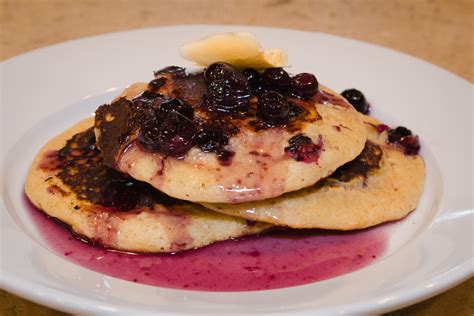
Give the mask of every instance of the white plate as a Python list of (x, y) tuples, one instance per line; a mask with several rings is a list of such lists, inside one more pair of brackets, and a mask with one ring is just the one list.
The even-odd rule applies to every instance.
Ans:
[[(41, 49), (2, 62), (2, 145), (1, 286), (7, 290), (29, 299), (61, 310), (75, 313), (144, 314), (165, 315), (177, 313), (263, 313), (278, 312), (287, 314), (342, 313), (365, 313), (386, 312), (423, 300), (463, 281), (473, 274), (472, 131), (472, 85), (460, 78), (435, 66), (397, 52), (352, 40), (322, 34), (279, 29), (233, 26), (194, 25), (139, 30), (87, 38)], [(320, 81), (338, 91), (355, 86), (364, 92), (373, 106), (373, 115), (389, 123), (406, 125), (420, 135), (427, 168), (427, 182), (419, 208), (393, 229), (387, 253), (375, 263), (361, 270), (325, 281), (290, 288), (267, 291), (231, 293), (214, 293), (173, 290), (131, 283), (84, 269), (54, 254), (43, 241), (32, 225), (23, 205), (23, 184), (28, 165), (39, 148), (51, 137), (92, 112), (99, 103), (109, 101), (117, 90), (132, 82), (151, 80), (152, 71), (171, 64), (186, 65), (176, 52), (181, 43), (213, 33), (224, 31), (253, 31), (267, 48), (282, 48), (289, 53), (292, 73), (306, 71), (315, 73)]]

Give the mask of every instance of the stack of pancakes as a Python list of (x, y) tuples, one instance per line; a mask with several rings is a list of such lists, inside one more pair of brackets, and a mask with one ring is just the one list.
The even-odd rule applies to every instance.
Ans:
[[(178, 157), (148, 150), (136, 140), (145, 121), (132, 101), (153, 90), (148, 83), (138, 83), (130, 86), (110, 104), (99, 107), (94, 117), (83, 120), (51, 140), (43, 147), (31, 165), (25, 185), (26, 193), (35, 206), (70, 226), (75, 233), (93, 242), (115, 249), (138, 252), (176, 252), (204, 246), (217, 241), (263, 232), (274, 227), (286, 227), (294, 229), (313, 228), (344, 230), (359, 229), (402, 218), (416, 207), (423, 188), (424, 164), (419, 155), (405, 153), (401, 147), (388, 142), (388, 132), (379, 121), (356, 111), (342, 96), (323, 86), (313, 98), (304, 101), (292, 100), (303, 113), (287, 124), (263, 127), (251, 115), (244, 118), (215, 120), (215, 124), (225, 129), (232, 125), (233, 131), (226, 147), (227, 160), (213, 152), (207, 152), (196, 146)], [(201, 73), (176, 75), (171, 70), (157, 72), (155, 80), (164, 78), (155, 95), (181, 100), (199, 111), (205, 85)], [(301, 136), (311, 141), (309, 148), (296, 146)]]

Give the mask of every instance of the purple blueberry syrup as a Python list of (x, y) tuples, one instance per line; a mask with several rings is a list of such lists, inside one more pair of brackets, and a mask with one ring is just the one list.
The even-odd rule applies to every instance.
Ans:
[(178, 112), (172, 111), (168, 111), (163, 115), (157, 116), (153, 119), (145, 123), (140, 130), (138, 137), (138, 142), (141, 147), (149, 151), (156, 152), (171, 156), (179, 157), (185, 154), (189, 149), (195, 145), (195, 137), (197, 133), (197, 130), (193, 122), (183, 115)]
[(175, 254), (134, 254), (112, 251), (88, 244), (75, 238), (70, 231), (38, 210), (25, 197), (25, 203), (41, 236), (55, 253), (87, 269), (132, 282), (161, 287), (201, 291), (249, 291), (282, 288), (311, 283), (349, 273), (362, 268), (374, 262), (384, 253), (388, 243), (389, 224), (367, 229), (349, 232), (340, 232), (321, 230), (287, 230), (275, 231), (260, 235), (219, 242), (203, 248)]

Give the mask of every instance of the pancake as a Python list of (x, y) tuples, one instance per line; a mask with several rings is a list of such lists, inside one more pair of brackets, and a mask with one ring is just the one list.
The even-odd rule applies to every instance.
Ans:
[(387, 143), (388, 131), (378, 132), (377, 127), (384, 126), (378, 120), (362, 115), (368, 131), (368, 140), (362, 153), (354, 160), (337, 169), (334, 174), (310, 187), (275, 198), (251, 203), (244, 203), (235, 205), (203, 203), (207, 208), (230, 215), (243, 217), (243, 218), (296, 228), (317, 228), (341, 230), (349, 230), (365, 228), (389, 221), (397, 220), (404, 217), (417, 206), (419, 198), (423, 189), (425, 168), (422, 158), (417, 155), (408, 155), (398, 146)]
[[(180, 199), (196, 202), (225, 203), (231, 204), (266, 199), (309, 186), (332, 173), (336, 168), (353, 159), (362, 151), (366, 140), (366, 130), (360, 116), (344, 98), (327, 88), (320, 86), (320, 90), (314, 97), (307, 99), (286, 97), (291, 106), (290, 117), (286, 123), (270, 126), (262, 121), (257, 114), (257, 97), (250, 97), (250, 109), (244, 115), (236, 116), (220, 114), (205, 107), (203, 97), (206, 92), (206, 84), (202, 73), (186, 74), (173, 68), (173, 72), (167, 71), (157, 73), (155, 80), (164, 79), (159, 89), (152, 91), (149, 84), (139, 83), (130, 86), (113, 103), (101, 106), (96, 112), (95, 128), (99, 148), (103, 153), (106, 164), (138, 180), (146, 182), (170, 196)], [(174, 156), (148, 150), (139, 140), (140, 131), (150, 120), (150, 112), (160, 110), (162, 102), (167, 102), (167, 97), (179, 99), (192, 106), (194, 113), (194, 123), (200, 133), (210, 128), (214, 137), (226, 136), (225, 145), (215, 151), (199, 144), (199, 134), (197, 144), (181, 155)], [(149, 101), (143, 103), (143, 97)], [(161, 121), (156, 124), (166, 124)]]
[(202, 206), (174, 199), (159, 192), (147, 184), (139, 182), (110, 168), (104, 166), (100, 153), (95, 146), (95, 136), (93, 130), (94, 119), (90, 118), (80, 122), (47, 143), (41, 150), (32, 163), (26, 181), (25, 192), (34, 205), (51, 216), (69, 225), (76, 234), (95, 243), (115, 249), (138, 252), (175, 252), (204, 246), (222, 240), (261, 232), (269, 227), (269, 225), (217, 213), (206, 209)]

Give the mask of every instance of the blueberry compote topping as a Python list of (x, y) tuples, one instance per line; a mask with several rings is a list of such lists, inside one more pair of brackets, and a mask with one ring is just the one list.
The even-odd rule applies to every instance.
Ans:
[(323, 149), (323, 144), (321, 136), (318, 139), (317, 143), (315, 143), (308, 137), (302, 134), (298, 134), (289, 140), (289, 146), (285, 147), (285, 151), (287, 155), (297, 161), (301, 161), (306, 163), (310, 163), (317, 162), (319, 158), (320, 154)]
[(177, 157), (181, 157), (195, 145), (195, 139), (197, 132), (194, 122), (178, 112), (168, 111), (156, 116), (145, 123), (141, 128), (138, 137), (138, 142), (141, 147), (147, 150), (159, 152), (165, 155)]
[[(69, 140), (63, 148), (54, 153), (55, 163), (47, 166), (40, 165), (40, 168), (56, 172), (56, 176), (75, 193), (78, 199), (82, 200), (86, 200), (94, 204), (99, 204), (103, 206), (110, 207), (116, 211), (126, 211), (137, 208), (144, 207), (152, 207), (154, 203), (159, 203), (169, 205), (178, 203), (178, 201), (166, 196), (145, 183), (137, 181), (119, 172), (105, 166), (100, 151), (96, 148), (94, 130), (91, 128), (86, 131), (75, 135)], [(48, 155), (48, 160), (52, 158)]]
[(175, 112), (180, 114), (191, 120), (193, 120), (194, 116), (194, 111), (192, 107), (188, 104), (185, 103), (179, 99), (171, 99), (163, 102), (159, 102), (161, 103), (156, 106), (157, 110), (154, 114), (158, 117), (160, 117), (164, 115), (169, 112)]
[(246, 82), (232, 77), (228, 79), (218, 79), (213, 81), (208, 85), (206, 93), (204, 96), (204, 100), (209, 109), (225, 114), (236, 114), (245, 115), (249, 107), (250, 91)]
[(348, 90), (344, 90), (341, 94), (357, 111), (362, 113), (367, 115), (370, 111), (370, 106), (366, 100), (366, 99), (363, 93), (356, 89), (346, 89)]
[(418, 136), (412, 134), (411, 130), (401, 126), (397, 127), (397, 128), (388, 130), (388, 142), (391, 143), (396, 144), (402, 147), (406, 155), (415, 155), (419, 153), (420, 147)]
[(251, 67), (241, 71), (229, 64), (220, 62), (211, 65), (203, 72), (187, 74), (184, 68), (172, 66), (155, 72), (155, 79), (148, 84), (147, 90), (132, 100), (121, 98), (112, 103), (101, 106), (96, 112), (96, 128), (100, 131), (97, 145), (104, 154), (104, 163), (112, 167), (129, 144), (136, 141), (142, 149), (167, 156), (184, 157), (189, 150), (195, 146), (206, 152), (214, 152), (221, 164), (229, 164), (234, 154), (228, 140), (241, 131), (248, 130), (258, 131), (275, 127), (286, 129), (290, 133), (300, 132), (303, 124), (320, 119), (314, 104), (319, 101), (318, 82), (314, 74), (302, 73), (292, 77), (282, 68), (269, 68), (261, 73)]

